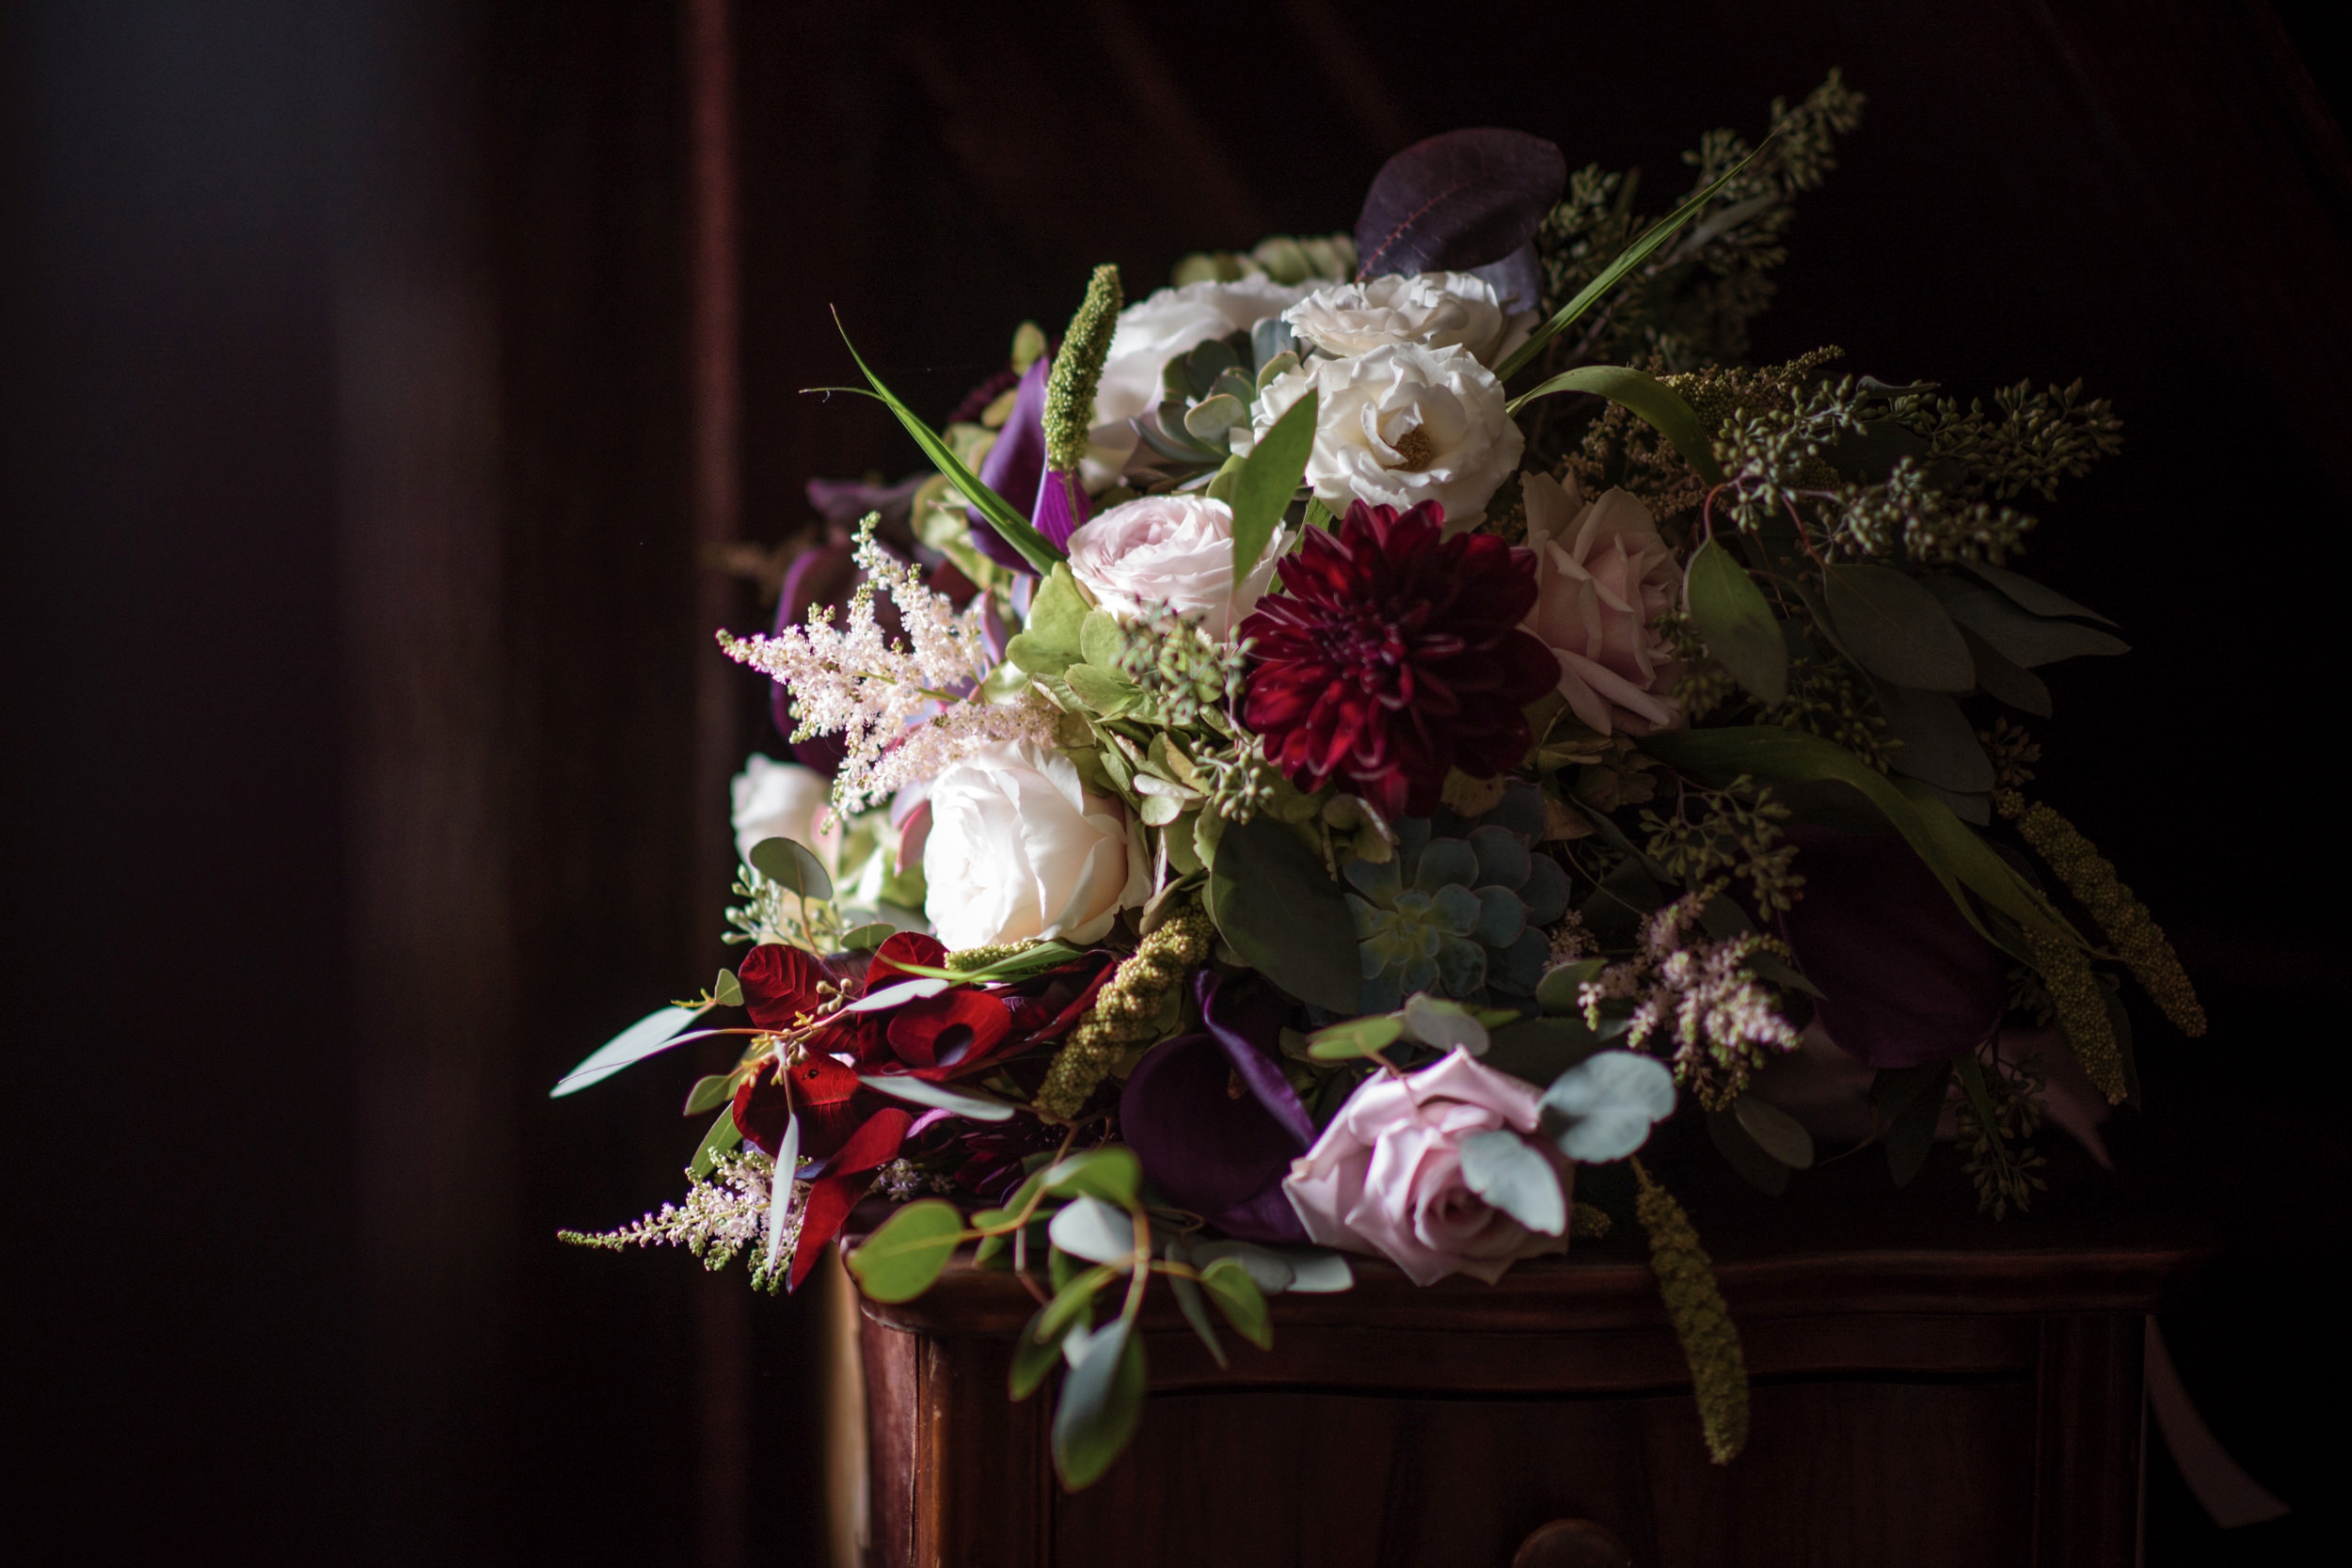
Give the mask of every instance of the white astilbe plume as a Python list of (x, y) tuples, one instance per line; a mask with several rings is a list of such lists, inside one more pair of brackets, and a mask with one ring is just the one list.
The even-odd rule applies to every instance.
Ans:
[(1678, 1047), (1671, 1059), (1677, 1080), (1711, 1110), (1728, 1104), (1772, 1054), (1794, 1049), (1799, 1033), (1781, 1014), (1772, 994), (1753, 972), (1749, 961), (1761, 953), (1786, 956), (1786, 948), (1771, 938), (1753, 931), (1720, 941), (1686, 941), (1705, 901), (1694, 892), (1653, 913), (1644, 925), (1642, 954), (1612, 966), (1580, 989), (1588, 1026), (1598, 1028), (1604, 1002), (1635, 998), (1627, 1043), (1638, 1048), (1661, 1033), (1669, 1033)]
[(618, 1250), (628, 1246), (682, 1245), (712, 1271), (720, 1270), (739, 1252), (746, 1253), (754, 1285), (772, 1291), (784, 1280), (796, 1248), (810, 1183), (792, 1182), (793, 1212), (787, 1215), (775, 1257), (768, 1255), (769, 1220), (774, 1163), (756, 1150), (719, 1156), (709, 1180), (693, 1180), (682, 1206), (669, 1204), (629, 1225), (602, 1233), (559, 1232), (560, 1239), (575, 1244)]
[[(796, 741), (822, 735), (841, 736), (847, 754), (834, 784), (833, 803), (844, 814), (856, 814), (887, 799), (906, 784), (930, 779), (973, 749), (996, 741), (1053, 742), (1055, 712), (1032, 689), (1002, 704), (974, 694), (993, 662), (984, 637), (981, 602), (959, 614), (948, 598), (924, 586), (915, 568), (892, 558), (872, 538), (878, 516), (870, 514), (859, 529), (854, 560), (866, 574), (848, 609), (846, 626), (835, 627), (830, 607), (812, 607), (806, 625), (744, 640), (721, 632), (720, 642), (730, 657), (766, 673), (788, 690)], [(895, 644), (877, 621), (876, 590), (888, 593), (912, 647)]]

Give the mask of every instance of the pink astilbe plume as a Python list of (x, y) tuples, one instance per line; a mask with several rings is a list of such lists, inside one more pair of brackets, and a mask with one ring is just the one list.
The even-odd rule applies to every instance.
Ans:
[(1580, 990), (1588, 1024), (1598, 1029), (1604, 1002), (1635, 999), (1626, 1043), (1638, 1049), (1659, 1034), (1670, 1035), (1677, 1047), (1671, 1059), (1677, 1080), (1711, 1110), (1726, 1105), (1744, 1088), (1751, 1075), (1773, 1055), (1795, 1048), (1799, 1032), (1782, 1015), (1773, 995), (1753, 972), (1752, 959), (1766, 954), (1785, 956), (1786, 950), (1771, 938), (1752, 931), (1720, 941), (1689, 940), (1702, 906), (1702, 896), (1694, 892), (1657, 911), (1644, 923), (1644, 950), (1629, 961), (1611, 965)]
[[(1055, 713), (1033, 690), (1000, 704), (977, 695), (979, 684), (995, 661), (985, 634), (982, 602), (958, 613), (949, 598), (924, 586), (915, 568), (892, 558), (873, 540), (871, 516), (860, 531), (855, 558), (866, 578), (849, 604), (845, 626), (835, 626), (830, 607), (812, 608), (805, 625), (743, 640), (722, 631), (719, 641), (729, 657), (768, 674), (788, 690), (795, 742), (824, 735), (839, 735), (847, 752), (834, 782), (834, 805), (853, 814), (879, 803), (908, 784), (930, 779), (974, 748), (998, 740), (1028, 740), (1051, 744)], [(895, 643), (876, 618), (876, 590), (888, 593), (911, 645)]]

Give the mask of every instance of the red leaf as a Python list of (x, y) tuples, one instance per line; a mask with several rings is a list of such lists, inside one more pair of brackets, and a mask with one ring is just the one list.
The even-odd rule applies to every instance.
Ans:
[(819, 961), (798, 948), (771, 943), (754, 947), (737, 972), (753, 1022), (763, 1029), (787, 1029), (804, 1015), (814, 1012), (818, 1006), (818, 982), (826, 976)]

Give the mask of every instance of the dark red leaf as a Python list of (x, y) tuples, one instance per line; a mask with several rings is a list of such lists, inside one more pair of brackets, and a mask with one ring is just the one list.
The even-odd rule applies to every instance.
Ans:
[(1361, 277), (1444, 270), (1464, 271), (1502, 261), (1529, 242), (1558, 198), (1566, 180), (1565, 161), (1557, 145), (1528, 134), (1493, 127), (1450, 132), (1412, 145), (1391, 159), (1372, 183), (1355, 230)]

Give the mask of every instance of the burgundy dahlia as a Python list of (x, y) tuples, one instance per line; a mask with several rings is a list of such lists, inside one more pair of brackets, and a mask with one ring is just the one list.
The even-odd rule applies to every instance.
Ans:
[(1488, 777), (1518, 765), (1531, 739), (1522, 709), (1558, 683), (1558, 664), (1539, 641), (1518, 627), (1537, 596), (1534, 557), (1488, 534), (1443, 537), (1441, 507), (1427, 501), (1404, 513), (1358, 501), (1334, 531), (1309, 530), (1301, 549), (1279, 565), (1282, 594), (1267, 595), (1238, 630), (1255, 644), (1243, 717), (1265, 740), (1268, 759), (1303, 789), (1338, 780), (1391, 818), (1432, 814), (1450, 768)]

